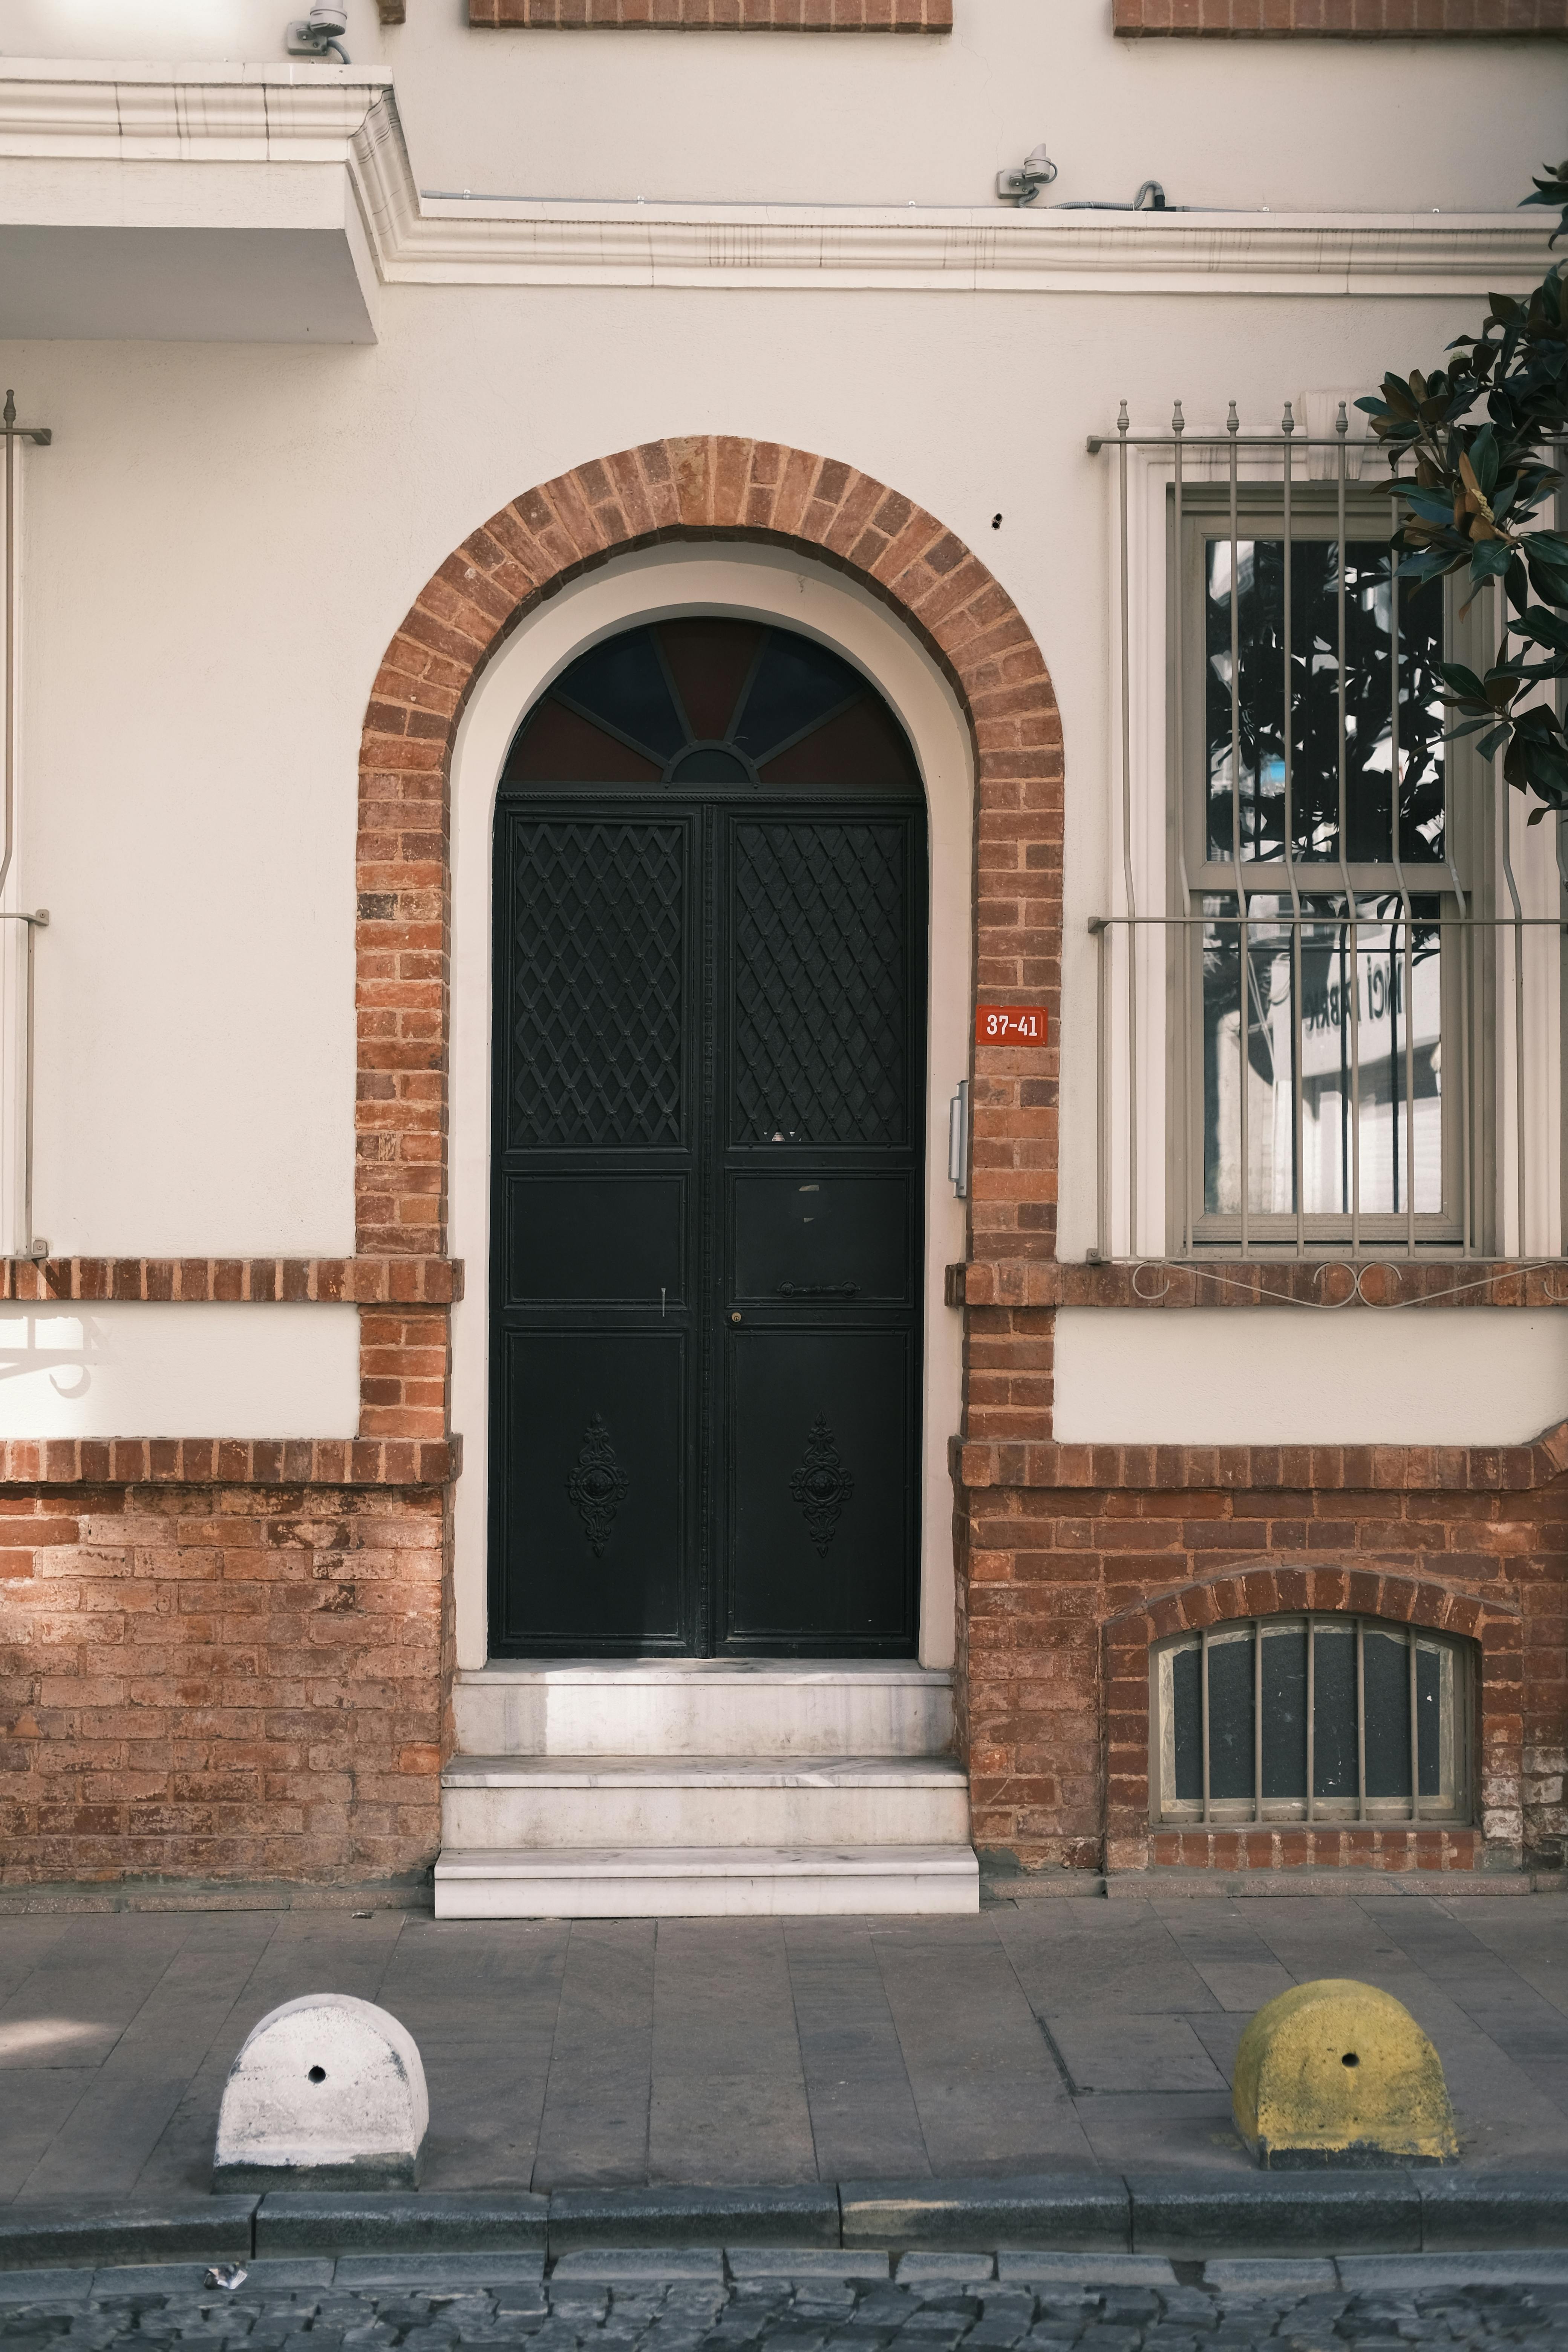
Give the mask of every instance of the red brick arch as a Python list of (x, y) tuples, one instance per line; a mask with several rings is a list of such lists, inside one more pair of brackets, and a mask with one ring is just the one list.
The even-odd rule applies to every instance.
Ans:
[[(1523, 1758), (1522, 1679), (1524, 1631), (1518, 1600), (1498, 1590), (1482, 1596), (1439, 1581), (1331, 1560), (1245, 1566), (1211, 1574), (1137, 1602), (1107, 1620), (1103, 1625), (1106, 1742), (1105, 1820), (1108, 1866), (1142, 1868), (1150, 1864), (1244, 1869), (1354, 1864), (1384, 1869), (1470, 1870), (1480, 1867), (1488, 1843), (1517, 1867), (1517, 1839), (1503, 1829), (1520, 1809)], [(1479, 1826), (1463, 1830), (1352, 1827), (1157, 1830), (1150, 1823), (1150, 1649), (1167, 1636), (1237, 1619), (1307, 1612), (1379, 1617), (1464, 1636), (1479, 1648), (1476, 1735)]]
[[(446, 1242), (449, 919), (449, 762), (458, 721), (479, 675), (520, 620), (575, 577), (623, 553), (665, 541), (742, 541), (782, 547), (845, 571), (889, 604), (936, 658), (957, 694), (972, 731), (978, 787), (977, 977), (988, 994), (1047, 1001), (1055, 1036), (1060, 956), (1062, 809), (1061, 726), (1043, 656), (1013, 601), (972, 551), (942, 521), (850, 465), (770, 443), (717, 436), (658, 441), (587, 463), (521, 494), (479, 529), (435, 572), (394, 635), (376, 675), (361, 752), (356, 946), (358, 1025), (356, 1230), (361, 1253), (441, 1255)], [(996, 1055), (984, 1144), (977, 1144), (972, 1215), (992, 1255), (1051, 1255), (1055, 1230), (1054, 1108), (1049, 1166), (1041, 1164), (1040, 1112)], [(401, 1379), (391, 1343), (376, 1403), (366, 1393), (366, 1434), (438, 1436), (428, 1380)], [(1037, 1055), (1036, 1079), (1056, 1080), (1055, 1050)]]

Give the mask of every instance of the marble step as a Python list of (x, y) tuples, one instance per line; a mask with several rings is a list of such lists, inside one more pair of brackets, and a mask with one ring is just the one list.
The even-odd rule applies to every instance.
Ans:
[(435, 1908), (437, 1918), (598, 1917), (972, 1913), (978, 1910), (978, 1865), (968, 1845), (938, 1843), (927, 1846), (847, 1844), (833, 1848), (769, 1847), (581, 1848), (549, 1852), (444, 1849), (435, 1867)]
[(454, 1758), (443, 1775), (443, 1838), (453, 1848), (557, 1850), (577, 1847), (938, 1845), (968, 1840), (968, 1786), (963, 1768), (954, 1758), (774, 1757), (544, 1758), (503, 1756)]
[(468, 1755), (607, 1756), (937, 1756), (953, 1744), (952, 1674), (906, 1662), (784, 1663), (723, 1660), (630, 1660), (562, 1664), (501, 1661), (458, 1674), (453, 1690), (458, 1748)]

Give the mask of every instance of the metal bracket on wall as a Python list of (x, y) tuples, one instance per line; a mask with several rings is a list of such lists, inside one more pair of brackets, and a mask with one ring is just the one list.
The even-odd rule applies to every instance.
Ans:
[[(4, 839), (0, 853), (0, 890), (8, 877), (14, 856), (17, 740), (16, 693), (19, 605), (16, 515), (16, 445), (23, 440), (47, 447), (53, 440), (51, 428), (18, 425), (14, 393), (8, 388), (0, 415), (0, 437), (4, 442), (5, 499), (3, 625), (4, 653)], [(47, 908), (29, 912), (0, 911), (0, 919), (21, 921), (26, 926), (24, 1108), (22, 1256), (37, 1261), (47, 1257), (47, 1244), (33, 1232), (34, 1082), (34, 933), (50, 921)]]
[(949, 1138), (949, 1175), (956, 1197), (967, 1198), (970, 1163), (969, 1080), (961, 1080), (950, 1104)]
[(0, 919), (19, 921), (26, 925), (25, 1034), (23, 1225), (24, 1236), (18, 1256), (38, 1263), (49, 1255), (47, 1241), (33, 1232), (33, 1207), (35, 1021), (34, 1016), (34, 936), (36, 929), (47, 927), (51, 917), (47, 908), (26, 912), (0, 912)]

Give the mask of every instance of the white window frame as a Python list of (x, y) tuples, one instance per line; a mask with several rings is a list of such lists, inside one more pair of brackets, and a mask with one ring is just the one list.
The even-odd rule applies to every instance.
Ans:
[[(1183, 1241), (1184, 1203), (1174, 1123), (1191, 1111), (1175, 1102), (1174, 1006), (1165, 934), (1155, 922), (1127, 926), (1127, 916), (1167, 916), (1173, 904), (1176, 829), (1184, 821), (1184, 761), (1172, 732), (1173, 601), (1182, 563), (1171, 523), (1174, 463), (1169, 446), (1118, 443), (1114, 434), (1104, 442), (1109, 534), (1109, 756), (1105, 808), (1106, 911), (1112, 919), (1099, 1043), (1105, 1070), (1100, 1150), (1105, 1255), (1123, 1259), (1236, 1255), (1234, 1241)], [(1485, 795), (1481, 840), (1471, 859), (1482, 910), (1506, 916), (1505, 861), (1511, 865), (1524, 917), (1547, 919), (1520, 932), (1523, 962), (1516, 980), (1512, 930), (1495, 931), (1489, 1066), (1471, 1077), (1482, 1182), (1473, 1209), (1472, 1255), (1494, 1258), (1554, 1257), (1563, 1253), (1568, 1164), (1563, 1147), (1563, 1048), (1568, 969), (1554, 926), (1564, 904), (1553, 824), (1529, 827), (1521, 796), (1499, 782), (1489, 791), (1466, 744), (1448, 747), (1450, 786)], [(1228, 477), (1224, 452), (1184, 446), (1184, 482), (1210, 492)], [(1352, 442), (1347, 473), (1359, 508), (1381, 490), (1385, 461)], [(1307, 395), (1297, 410), (1316, 436), (1329, 431), (1340, 394)], [(1310, 1235), (1305, 1253), (1315, 1258), (1350, 1255), (1349, 1218), (1340, 1230)], [(1364, 1216), (1361, 1255), (1405, 1254)], [(1251, 1254), (1263, 1257), (1298, 1255), (1294, 1236), (1252, 1238)], [(1460, 1245), (1450, 1237), (1421, 1238), (1418, 1254), (1458, 1257)], [(1117, 461), (1127, 466), (1125, 596)], [(1191, 440), (1224, 436), (1220, 423), (1190, 424)], [(1470, 625), (1496, 636), (1489, 612)]]

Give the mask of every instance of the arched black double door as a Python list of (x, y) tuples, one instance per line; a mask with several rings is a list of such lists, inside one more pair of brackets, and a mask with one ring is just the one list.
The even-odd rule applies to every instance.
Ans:
[(494, 1111), (491, 1284), (491, 1653), (497, 1654), (912, 1655), (916, 1633), (926, 908), (926, 811), (908, 739), (861, 675), (813, 640), (738, 620), (691, 618), (637, 628), (600, 644), (565, 670), (513, 740), (500, 787), (494, 835)]

